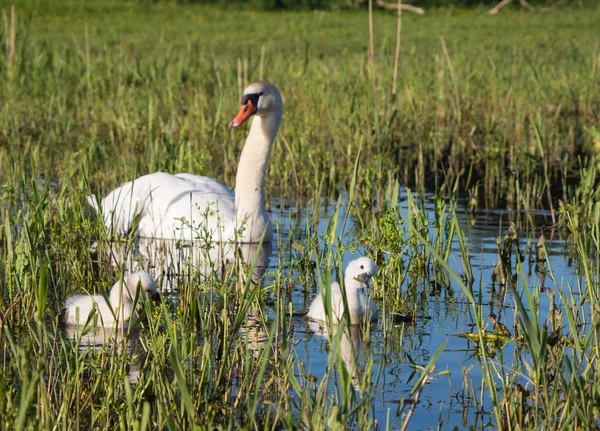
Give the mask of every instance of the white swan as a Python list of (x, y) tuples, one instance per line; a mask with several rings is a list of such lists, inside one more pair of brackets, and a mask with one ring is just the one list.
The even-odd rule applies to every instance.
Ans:
[[(98, 326), (109, 328), (117, 326), (124, 327), (131, 320), (137, 320), (137, 313), (132, 309), (137, 295), (138, 304), (148, 298), (160, 302), (160, 296), (155, 286), (155, 282), (151, 275), (144, 271), (139, 271), (125, 276), (122, 282), (117, 280), (110, 291), (108, 303), (103, 295), (75, 295), (68, 298), (65, 307), (61, 312), (61, 322), (66, 325), (82, 325), (87, 323), (91, 313), (95, 310), (98, 317)], [(140, 286), (140, 293), (136, 291)]]
[[(348, 310), (351, 324), (358, 324), (366, 320), (374, 320), (378, 311), (377, 306), (372, 301), (368, 302), (366, 294), (366, 288), (368, 288), (370, 280), (377, 270), (375, 262), (367, 257), (361, 257), (350, 262), (346, 268), (344, 282), (346, 294)], [(331, 288), (332, 319), (334, 323), (338, 322), (344, 318), (344, 303), (341, 288), (338, 282), (333, 282)], [(313, 301), (306, 316), (314, 320), (326, 321), (326, 314), (324, 306), (324, 292), (320, 292)]]
[(89, 203), (97, 212), (101, 210), (110, 235), (124, 236), (137, 227), (140, 236), (145, 237), (169, 239), (192, 239), (209, 236), (212, 241), (235, 241), (249, 243), (259, 242), (265, 231), (264, 242), (272, 241), (272, 231), (265, 201), (264, 180), (272, 144), (279, 128), (283, 112), (283, 101), (278, 89), (268, 82), (260, 81), (250, 84), (244, 91), (241, 110), (231, 123), (230, 127), (237, 127), (254, 115), (253, 121), (240, 158), (236, 179), (235, 193), (223, 184), (213, 179), (184, 173), (174, 175), (160, 172), (146, 175), (120, 186), (103, 198), (100, 207), (94, 197), (88, 197)]

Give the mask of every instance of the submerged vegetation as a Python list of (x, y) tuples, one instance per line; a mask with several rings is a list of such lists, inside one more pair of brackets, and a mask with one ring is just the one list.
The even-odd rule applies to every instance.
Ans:
[[(598, 304), (600, 213), (596, 153), (600, 148), (600, 66), (599, 11), (592, 8), (540, 15), (510, 10), (492, 18), (479, 11), (435, 11), (425, 17), (404, 16), (397, 59), (396, 16), (376, 13), (372, 45), (364, 12), (274, 12), (240, 11), (162, 2), (153, 5), (107, 1), (55, 3), (24, 1), (14, 7), (4, 4), (0, 59), (0, 424), (7, 429), (182, 429), (219, 426), (225, 428), (383, 428), (451, 426), (476, 429), (597, 429), (600, 418)], [(85, 196), (103, 194), (123, 182), (148, 172), (193, 172), (233, 184), (244, 134), (227, 128), (245, 85), (259, 78), (277, 83), (285, 98), (285, 118), (272, 152), (266, 184), (277, 242), (227, 251), (210, 242), (157, 244), (134, 238), (108, 239), (102, 220), (90, 215)], [(122, 272), (140, 263), (158, 271), (165, 299), (158, 307), (144, 302), (146, 321), (125, 336), (80, 329), (68, 334), (58, 328), (58, 315), (69, 294), (105, 292)], [(310, 328), (299, 314), (319, 287), (331, 282), (349, 255), (369, 254), (379, 266), (371, 294), (381, 311), (378, 323), (360, 328)], [(329, 342), (321, 374), (301, 347), (320, 335)], [(475, 249), (474, 233), (491, 208), (500, 222)], [(467, 351), (459, 363), (448, 354)], [(433, 331), (434, 342), (423, 341)]]

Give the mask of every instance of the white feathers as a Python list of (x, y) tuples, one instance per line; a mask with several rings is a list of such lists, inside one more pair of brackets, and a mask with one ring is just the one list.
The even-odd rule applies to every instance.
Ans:
[[(347, 307), (351, 324), (357, 324), (367, 320), (375, 320), (378, 309), (372, 301), (368, 301), (366, 290), (369, 286), (370, 280), (377, 270), (375, 262), (367, 257), (361, 257), (350, 262), (346, 268), (344, 281), (347, 303)], [(337, 281), (331, 284), (331, 295), (332, 319), (334, 323), (338, 322), (344, 318), (344, 313), (345, 307), (341, 287)], [(327, 321), (326, 313), (323, 301), (325, 300), (324, 293), (321, 291), (313, 301), (306, 316), (314, 320)]]
[(123, 280), (117, 281), (110, 290), (108, 301), (101, 295), (75, 295), (68, 298), (62, 313), (62, 323), (69, 325), (84, 325), (97, 317), (97, 325), (102, 327), (111, 328), (116, 326), (125, 327), (132, 321), (137, 320), (137, 315), (133, 306), (149, 299), (159, 302), (160, 296), (156, 288), (154, 280), (151, 275), (144, 271), (139, 271), (125, 276)]

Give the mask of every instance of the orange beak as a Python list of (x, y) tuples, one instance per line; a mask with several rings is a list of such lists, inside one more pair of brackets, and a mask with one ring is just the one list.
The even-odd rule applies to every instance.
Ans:
[(249, 100), (246, 104), (242, 105), (241, 109), (237, 115), (234, 119), (230, 124), (230, 127), (236, 128), (243, 123), (257, 111), (257, 107)]

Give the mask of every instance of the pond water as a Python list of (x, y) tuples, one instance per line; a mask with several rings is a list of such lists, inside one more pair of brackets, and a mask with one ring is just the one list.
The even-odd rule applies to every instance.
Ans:
[[(415, 324), (394, 323), (393, 319), (380, 313), (378, 321), (370, 328), (368, 345), (363, 345), (361, 336), (352, 336), (353, 342), (362, 344), (354, 347), (360, 354), (358, 358), (358, 370), (364, 365), (365, 355), (372, 354), (375, 362), (372, 379), (379, 387), (372, 407), (378, 423), (383, 427), (401, 428), (402, 421), (395, 418), (403, 397), (407, 399), (419, 375), (410, 361), (424, 367), (443, 342), (447, 342), (443, 352), (436, 362), (436, 370), (423, 390), (408, 429), (415, 430), (437, 429), (441, 421), (443, 429), (459, 428), (488, 422), (489, 399), (484, 401), (483, 414), (476, 415), (469, 394), (463, 391), (463, 370), (467, 370), (479, 396), (481, 388), (481, 372), (473, 343), (457, 335), (476, 331), (471, 315), (471, 307), (458, 286), (454, 282), (450, 288), (452, 295), (431, 295), (425, 304), (420, 304)], [(476, 298), (480, 292), (484, 316), (493, 312), (513, 332), (515, 315), (512, 295), (497, 299), (491, 295), (492, 273), (498, 261), (496, 238), (505, 235), (509, 221), (520, 215), (507, 211), (481, 211), (474, 217), (457, 207), (458, 222), (469, 243), (472, 269), (474, 278), (473, 288)], [(309, 373), (319, 378), (326, 374), (328, 356), (327, 339), (313, 323), (298, 317), (295, 338), (297, 354)], [(575, 284), (575, 270), (565, 257), (567, 244), (554, 233), (546, 231), (549, 260), (559, 286), (555, 286), (543, 271), (536, 275), (535, 265), (523, 264), (528, 285), (532, 288), (536, 283), (555, 290), (564, 287), (566, 283)], [(513, 363), (514, 345), (511, 341), (493, 359), (508, 364)], [(548, 212), (529, 213), (537, 227), (551, 225), (552, 221)], [(455, 241), (448, 264), (459, 274), (460, 247)], [(550, 305), (548, 295), (540, 295), (540, 321), (545, 323)], [(334, 209), (331, 205), (322, 215), (319, 225), (319, 233), (325, 233)], [(307, 302), (301, 288), (294, 298), (294, 309), (305, 309), (310, 303), (311, 297)], [(434, 199), (424, 202), (428, 220), (434, 220)], [(519, 247), (524, 250), (528, 239), (535, 245), (538, 237), (521, 237)], [(406, 219), (408, 215), (406, 196), (400, 198), (401, 212)], [(355, 256), (346, 252), (343, 267)], [(391, 332), (384, 340), (384, 326)], [(345, 211), (340, 211), (341, 218)], [(491, 323), (488, 329), (492, 332)], [(385, 283), (385, 279), (377, 281)]]
[[(398, 413), (407, 399), (420, 374), (413, 364), (424, 367), (441, 345), (447, 343), (413, 413), (409, 430), (437, 429), (440, 422), (445, 429), (479, 426), (489, 421), (489, 400), (484, 396), (482, 410), (475, 413), (471, 396), (480, 394), (482, 376), (475, 346), (459, 334), (475, 332), (471, 307), (458, 285), (453, 282), (439, 294), (426, 295), (424, 301), (417, 304), (417, 317), (413, 323), (400, 323), (380, 312), (378, 320), (369, 327), (367, 344), (363, 329), (357, 328), (341, 338), (340, 351), (348, 369), (357, 379), (364, 375), (366, 358), (372, 356), (374, 363), (371, 380), (376, 387), (376, 396), (372, 403), (372, 412), (380, 427), (399, 429), (403, 423)], [(493, 312), (514, 333), (514, 302), (510, 294), (499, 298), (492, 286), (492, 272), (498, 260), (496, 237), (505, 235), (509, 220), (524, 215), (505, 211), (480, 211), (474, 218), (457, 206), (457, 215), (460, 227), (468, 239), (474, 280), (473, 290), (477, 298), (480, 294), (484, 317)], [(213, 274), (221, 274), (223, 259), (233, 255), (235, 251), (225, 246), (203, 251), (177, 243), (143, 240), (138, 242), (133, 254), (115, 250), (110, 253), (113, 264), (124, 264), (131, 269), (141, 266), (155, 274), (164, 291), (177, 292), (177, 282), (186, 263), (195, 268), (203, 266)], [(277, 237), (273, 244), (258, 248), (251, 245), (244, 245), (240, 251), (246, 261), (257, 258), (256, 277), (264, 276), (263, 285), (268, 287), (274, 274), (284, 272), (292, 280), (304, 278), (288, 272), (294, 266), (286, 264), (295, 254), (289, 244), (295, 241), (302, 243), (302, 234), (309, 218), (314, 217), (311, 210), (299, 211), (278, 202), (270, 215), (277, 225)], [(317, 384), (328, 374), (329, 338), (321, 326), (299, 315), (294, 315), (291, 345), (297, 358), (295, 366), (298, 374), (315, 376)], [(556, 291), (568, 283), (575, 284), (575, 269), (566, 258), (567, 245), (557, 232), (546, 231), (549, 262), (559, 284), (555, 286), (545, 272), (535, 271), (535, 265), (524, 264), (524, 278), (530, 287), (538, 284)], [(307, 309), (315, 294), (316, 286), (293, 285), (288, 296), (294, 310), (299, 313)], [(354, 220), (350, 217), (341, 232), (347, 204), (342, 200), (338, 230), (343, 242), (356, 242)], [(321, 209), (316, 226), (316, 236), (325, 236), (335, 211), (335, 204)], [(252, 349), (267, 344), (267, 334), (259, 329), (250, 337), (251, 323), (242, 331)], [(514, 358), (514, 341), (496, 349), (494, 361), (510, 364)], [(453, 243), (448, 264), (459, 274), (460, 249), (458, 243)], [(551, 225), (550, 213), (528, 214), (536, 226)], [(540, 298), (541, 322), (546, 320), (550, 302), (548, 295), (542, 294)], [(427, 217), (434, 221), (434, 202), (431, 198), (424, 206)], [(528, 239), (535, 245), (539, 232), (530, 238), (520, 236), (519, 247), (523, 250)], [(406, 196), (403, 191), (400, 200), (401, 213), (408, 218)], [(344, 266), (362, 252), (358, 250), (356, 254), (344, 253)], [(329, 373), (331, 391), (335, 390), (336, 372)], [(465, 372), (469, 377), (469, 389), (476, 392), (464, 392)], [(276, 319), (275, 310), (269, 309), (266, 314), (272, 322)], [(376, 278), (376, 283), (386, 283), (385, 277)]]

